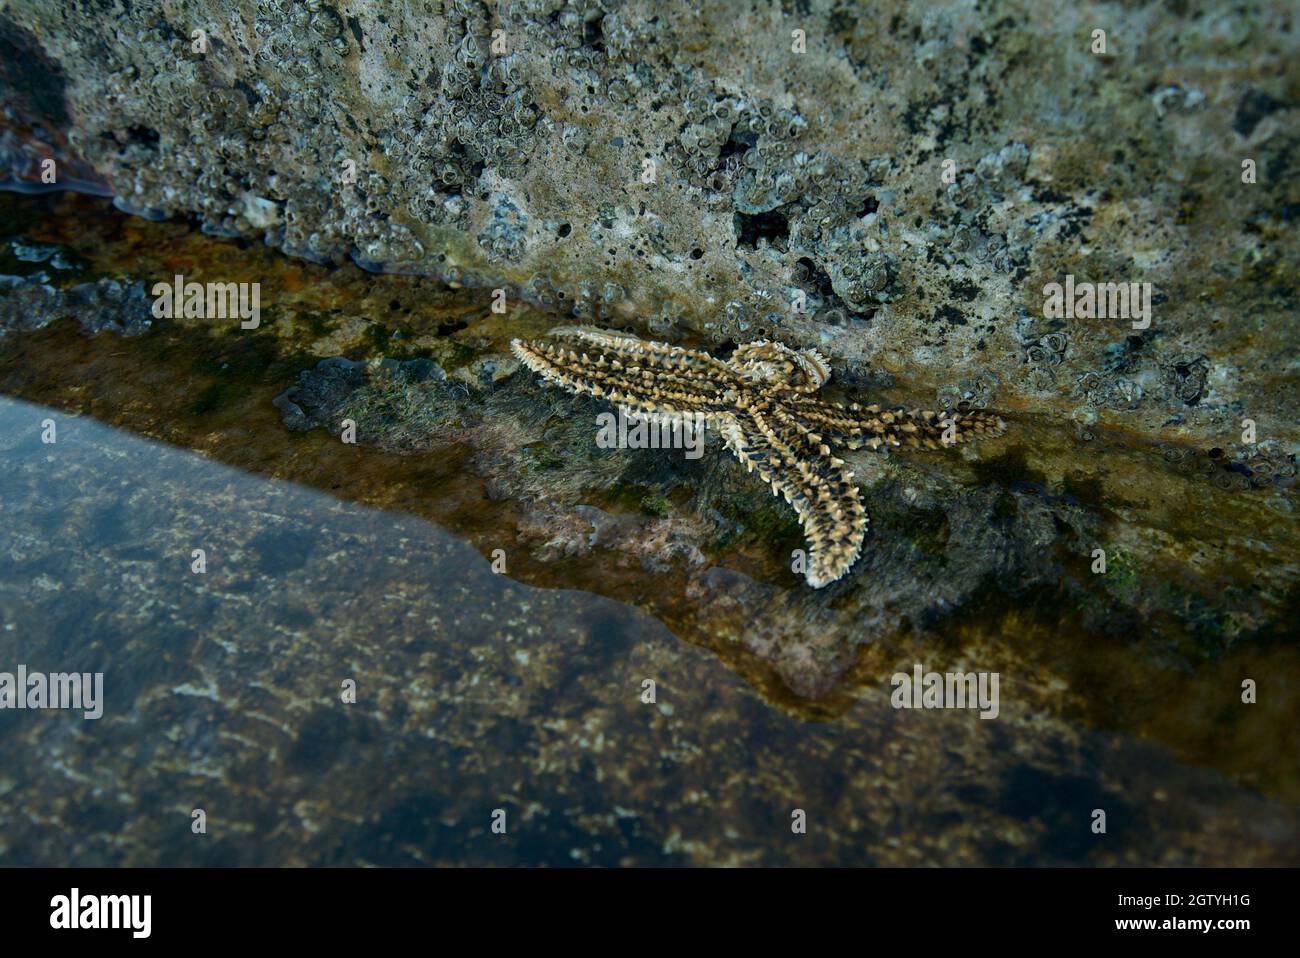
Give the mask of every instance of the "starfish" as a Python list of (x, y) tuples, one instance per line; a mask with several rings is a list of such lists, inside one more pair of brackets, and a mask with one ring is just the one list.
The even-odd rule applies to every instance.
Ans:
[(830, 443), (854, 449), (894, 446), (937, 448), (964, 440), (999, 435), (1006, 427), (999, 417), (982, 411), (940, 412), (829, 402), (812, 395), (830, 379), (831, 367), (815, 349), (796, 350), (767, 339), (740, 345), (725, 362), (699, 351), (589, 327), (565, 326), (551, 330), (550, 335), (574, 343), (577, 349), (551, 342), (512, 340), (513, 355), (547, 383), (614, 402), (628, 416), (679, 424), (690, 418), (720, 432), (729, 450), (796, 510), (809, 545), (806, 580), (815, 589), (841, 578), (859, 557), (869, 519), (846, 463), (831, 453)]

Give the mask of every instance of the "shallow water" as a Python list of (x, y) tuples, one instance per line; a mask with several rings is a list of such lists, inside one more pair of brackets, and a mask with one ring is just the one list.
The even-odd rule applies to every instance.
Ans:
[[(553, 320), (531, 312), (494, 318), (480, 294), (434, 290), (417, 280), (293, 263), (269, 251), (201, 236), (183, 224), (134, 221), (89, 200), (5, 199), (24, 240), (59, 244), (67, 270), (19, 259), (12, 270), (48, 269), (50, 284), (214, 269), (276, 287), (275, 318), (254, 337), (166, 322), (130, 336), (85, 333), (72, 316), (0, 337), (0, 391), (10, 395), (0, 411), (4, 521), (0, 537), (0, 668), (104, 671), (107, 706), (99, 721), (53, 712), (0, 712), (0, 861), (11, 864), (690, 863), (1295, 863), (1300, 759), (1295, 746), (1297, 650), (1266, 630), (1193, 638), (1155, 619), (1113, 631), (1088, 626), (1063, 593), (1041, 586), (1017, 596), (991, 586), (936, 623), (845, 645), (846, 666), (821, 698), (794, 695), (753, 637), (762, 627), (748, 596), (807, 615), (823, 614), (771, 556), (782, 529), (708, 549), (704, 574), (627, 562), (613, 549), (556, 559), (516, 545), (527, 503), (490, 490), (497, 477), (483, 447), (449, 442), (424, 451), (345, 446), (324, 431), (290, 432), (272, 401), (323, 355), (488, 355), (511, 333), (542, 331)], [(1072, 487), (1191, 554), (1208, 540), (1225, 550), (1209, 576), (1285, 590), (1296, 556), (1292, 520), (1259, 496), (1228, 496), (1190, 482), (1171, 498), (1156, 454), (1114, 434), (1089, 449), (1102, 485)], [(891, 709), (889, 676), (918, 662), (930, 669), (996, 669), (1003, 675), (1001, 716)], [(975, 462), (929, 465), (1047, 499), (1061, 462), (1078, 460), (1067, 437), (1022, 416), (1025, 450)], [(636, 514), (606, 488), (578, 494), (620, 520)], [(691, 487), (728, 468), (723, 458), (682, 467)], [(1237, 704), (1242, 676), (1264, 679), (1258, 706)], [(1103, 842), (1088, 830), (1093, 809), (1107, 809), (1111, 827)], [(494, 575), (486, 557), (506, 546), (507, 574)], [(208, 812), (208, 835), (190, 833), (193, 809)], [(507, 836), (488, 831), (496, 808), (507, 811)], [(808, 813), (808, 834), (791, 833), (792, 810)], [(884, 512), (875, 548), (886, 549), (893, 528)], [(193, 549), (206, 550), (207, 573), (190, 572)], [(344, 680), (357, 681), (356, 704), (339, 699)], [(41, 443), (43, 420), (56, 422), (57, 443)], [(644, 680), (656, 682), (656, 703), (642, 702)], [(544, 415), (551, 397), (522, 393)], [(1137, 590), (1160, 568), (1133, 572)], [(1180, 551), (1169, 575), (1187, 576)]]
[[(46, 408), (5, 399), (0, 409), (6, 518), (0, 544), (1, 660), (38, 670), (104, 672), (104, 716), (97, 721), (62, 712), (9, 712), (0, 739), (0, 852), (9, 865), (64, 860), (85, 864), (856, 862), (1124, 860), (1130, 856), (1196, 861), (1277, 860), (1272, 842), (1294, 835), (1293, 814), (1130, 739), (1005, 727), (964, 714), (893, 712), (884, 691), (870, 693), (832, 724), (806, 723), (768, 706), (712, 655), (680, 642), (645, 613), (583, 592), (530, 589), (495, 573), (473, 549), (422, 519), (354, 505), (293, 483), (269, 480)], [(1157, 820), (1135, 803), (1134, 795), (1192, 788), (1210, 804), (1197, 807), (1229, 844), (1202, 835), (1196, 811)], [(1101, 846), (1069, 823), (1079, 802), (1113, 808), (1118, 840)], [(798, 807), (815, 823), (808, 835), (792, 835), (787, 820)], [(488, 831), (496, 808), (507, 810), (507, 836)], [(190, 834), (191, 812), (207, 812), (208, 834)], [(341, 683), (356, 681), (357, 703), (340, 702)], [(657, 704), (641, 702), (645, 679), (657, 681)], [(191, 571), (193, 549), (206, 550), (207, 572)], [(39, 441), (46, 419), (56, 423), (57, 442)], [(1197, 840), (1197, 850), (1175, 849), (1174, 837)]]

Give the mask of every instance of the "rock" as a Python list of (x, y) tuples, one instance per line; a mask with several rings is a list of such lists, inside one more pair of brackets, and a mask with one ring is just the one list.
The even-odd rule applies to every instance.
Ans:
[[(17, 0), (0, 19), (0, 39), (13, 53), (0, 69), (3, 150), (11, 187), (41, 189), (39, 159), (57, 160), (60, 186), (114, 192), (119, 207), (151, 216), (194, 216), (214, 235), (259, 238), (293, 256), (438, 277), (454, 284), (504, 289), (548, 308), (608, 325), (632, 324), (663, 339), (693, 333), (714, 344), (775, 335), (948, 397), (988, 381), (990, 405), (1048, 410), (1065, 421), (1081, 396), (1125, 429), (1219, 443), (1249, 417), (1295, 451), (1300, 392), (1268, 388), (1283, 356), (1292, 355), (1288, 318), (1295, 307), (1296, 245), (1277, 242), (1292, 228), (1295, 37), (1287, 4), (1272, 2), (1205, 15), (1193, 4), (1136, 9), (1086, 3), (1064, 17), (1041, 18), (1028, 0), (986, 9), (959, 3), (882, 3), (860, 12), (835, 3), (705, 3), (696, 16), (677, 4), (522, 2), (500, 8), (454, 0), (424, 10), (393, 0), (347, 4), (196, 0), (181, 11), (158, 0), (123, 5), (106, 37), (99, 10), (69, 12), (40, 0)], [(1069, 274), (1089, 283), (1152, 283), (1155, 313), (1144, 330), (1123, 319), (1047, 321), (1042, 287)], [(1094, 53), (1083, 23), (1106, 30), (1106, 51)], [(1242, 182), (1247, 159), (1259, 175)]]

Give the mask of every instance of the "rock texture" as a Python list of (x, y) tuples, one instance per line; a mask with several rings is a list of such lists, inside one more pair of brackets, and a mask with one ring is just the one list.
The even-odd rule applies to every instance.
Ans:
[[(66, 186), (111, 189), (122, 208), (153, 216), (193, 216), (215, 233), (262, 239), (292, 255), (432, 275), (464, 284), (499, 288), (584, 319), (630, 325), (661, 339), (696, 332), (713, 344), (772, 335), (922, 385), (950, 403), (1031, 407), (1223, 443), (1252, 417), (1265, 437), (1294, 444), (1300, 399), (1283, 386), (1297, 361), (1286, 318), (1295, 308), (1296, 109), (1300, 72), (1293, 8), (1283, 3), (1070, 4), (1067, 10), (1035, 3), (655, 2), (303, 2), (228, 0), (109, 2), (77, 8), (18, 0), (0, 18), (3, 148), (13, 183), (37, 183), (40, 157), (57, 157)], [(1155, 318), (1140, 332), (1126, 321), (1045, 319), (1042, 286), (1069, 273), (1086, 282), (1152, 282)], [(1242, 183), (1242, 162), (1250, 159), (1258, 181)]]
[[(1098, 425), (1063, 428), (1050, 413), (1017, 413), (1009, 434), (957, 452), (846, 452), (873, 525), (861, 558), (845, 578), (823, 590), (810, 590), (791, 560), (804, 541), (793, 511), (775, 499), (708, 434), (703, 458), (689, 461), (681, 450), (600, 448), (600, 402), (540, 388), (507, 352), (511, 338), (541, 336), (555, 318), (534, 308), (492, 313), (489, 295), (439, 289), (422, 279), (296, 262), (263, 247), (204, 236), (190, 225), (126, 217), (98, 199), (66, 195), (0, 198), (0, 217), (21, 233), (0, 243), (0, 391), (99, 419), (264, 475), (295, 478), (345, 499), (415, 513), (469, 540), (485, 556), (504, 549), (512, 577), (531, 584), (590, 591), (636, 604), (670, 626), (679, 639), (711, 648), (773, 701), (812, 718), (838, 714), (852, 705), (861, 682), (913, 662), (972, 662), (1028, 677), (1036, 708), (1144, 730), (1199, 760), (1283, 790), (1300, 788), (1294, 765), (1274, 760), (1296, 708), (1289, 634), (1300, 602), (1295, 463), (1272, 446), (1203, 448)], [(178, 269), (197, 278), (255, 276), (280, 292), (256, 331), (227, 320), (142, 318), (138, 288)], [(865, 384), (839, 365), (827, 390), (893, 403), (915, 404), (916, 392)], [(1267, 695), (1220, 728), (1223, 697), (1237, 701), (1243, 677), (1269, 676)], [(349, 419), (355, 426), (355, 446), (337, 441)]]

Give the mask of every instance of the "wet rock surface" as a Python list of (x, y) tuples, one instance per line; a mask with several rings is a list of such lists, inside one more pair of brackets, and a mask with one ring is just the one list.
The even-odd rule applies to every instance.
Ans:
[[(1156, 443), (1100, 423), (1062, 430), (1049, 415), (1012, 414), (1008, 436), (962, 455), (857, 455), (854, 464), (874, 526), (863, 557), (848, 577), (829, 589), (810, 591), (788, 561), (803, 540), (794, 518), (710, 439), (698, 461), (671, 450), (601, 449), (595, 442), (600, 405), (539, 387), (508, 358), (509, 336), (542, 334), (554, 318), (519, 306), (503, 317), (491, 311), (491, 299), (413, 278), (297, 264), (264, 249), (206, 237), (188, 226), (127, 218), (84, 198), (7, 199), (22, 242), (43, 244), (85, 262), (79, 283), (130, 285), (157, 276), (257, 275), (280, 292), (255, 331), (233, 320), (163, 319), (128, 337), (112, 322), (90, 335), (102, 303), (31, 321), (0, 339), (0, 390), (65, 411), (85, 414), (264, 477), (297, 480), (340, 499), (417, 517), (446, 527), (519, 583), (603, 595), (651, 614), (683, 644), (664, 674), (709, 661), (758, 695), (747, 719), (765, 736), (772, 722), (815, 738), (819, 755), (875, 754), (907, 729), (948, 742), (950, 718), (888, 710), (889, 677), (914, 668), (1001, 674), (1003, 714), (993, 722), (973, 718), (969, 743), (952, 746), (962, 761), (992, 761), (983, 748), (1019, 756), (1040, 728), (1071, 742), (1150, 743), (1139, 759), (1044, 745), (1054, 759), (1023, 772), (1026, 790), (1061, 775), (1077, 786), (1137, 765), (1153, 776), (1135, 804), (1153, 815), (1171, 794), (1197, 805), (1206, 834), (1238, 789), (1250, 789), (1285, 816), (1300, 796), (1300, 769), (1292, 759), (1299, 661), (1289, 637), (1294, 616), (1297, 542), (1288, 455), (1269, 484), (1237, 483), (1235, 452)], [(902, 385), (839, 365), (848, 396), (907, 402)], [(1031, 861), (1036, 854), (953, 846), (948, 833), (924, 860)], [(890, 728), (863, 753), (854, 718), (879, 707)], [(1215, 850), (1205, 835), (1178, 846), (1189, 861), (1260, 861)], [(1267, 828), (1276, 862), (1293, 859), (1290, 825)], [(1222, 789), (1207, 777), (1179, 785), (1195, 766), (1223, 776)], [(864, 860), (841, 843), (819, 860)], [(1261, 688), (1257, 705), (1240, 702), (1246, 678)], [(419, 580), (437, 602), (442, 579), (430, 571)], [(1131, 861), (1168, 860), (1157, 841)], [(340, 442), (345, 418), (355, 426), (355, 443)], [(1098, 547), (1106, 551), (1107, 572), (1093, 572)], [(902, 818), (877, 815), (882, 836)], [(915, 838), (888, 846), (914, 856)], [(807, 758), (792, 741), (790, 762)], [(971, 769), (953, 778), (977, 785)]]

